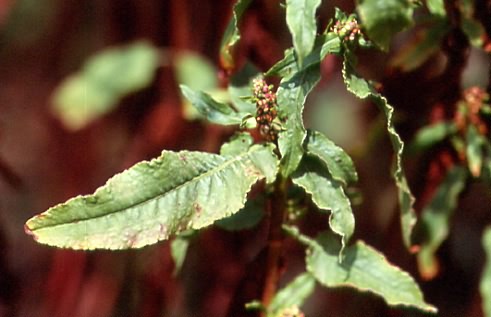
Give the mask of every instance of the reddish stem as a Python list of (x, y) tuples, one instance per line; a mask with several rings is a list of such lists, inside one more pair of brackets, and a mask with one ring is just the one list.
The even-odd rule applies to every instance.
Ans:
[[(274, 193), (269, 201), (270, 219), (270, 226), (269, 230), (266, 266), (262, 298), (262, 304), (266, 307), (268, 306), (276, 293), (277, 288), (280, 277), (283, 270), (283, 258), (282, 254), (283, 250), (284, 235), (282, 229), (282, 225), (284, 221), (286, 206), (286, 195), (287, 181), (281, 178), (276, 181)], [(261, 316), (265, 316), (264, 312)]]

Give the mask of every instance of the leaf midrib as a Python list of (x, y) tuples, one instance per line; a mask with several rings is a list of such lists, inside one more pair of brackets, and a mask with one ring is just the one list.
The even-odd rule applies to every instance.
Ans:
[[(263, 150), (260, 148), (258, 148), (240, 155), (236, 156), (229, 160), (227, 160), (221, 165), (219, 165), (182, 183), (171, 189), (163, 193), (157, 195), (145, 200), (137, 202), (126, 207), (100, 215), (88, 218), (82, 219), (74, 219), (66, 222), (42, 226), (35, 228), (29, 228), (33, 232), (40, 229), (44, 229), (72, 224), (77, 223), (77, 224), (109, 216), (126, 210), (133, 209), (139, 206), (147, 204), (151, 201), (159, 199), (165, 196), (171, 192), (176, 191), (185, 186), (194, 182), (196, 182), (210, 175), (218, 172), (237, 162), (241, 162), (244, 157), (250, 159), (250, 154), (256, 151)], [(84, 199), (82, 198), (93, 196), (93, 195), (81, 196), (80, 195), (79, 199)], [(51, 210), (54, 210), (60, 207), (55, 207)]]

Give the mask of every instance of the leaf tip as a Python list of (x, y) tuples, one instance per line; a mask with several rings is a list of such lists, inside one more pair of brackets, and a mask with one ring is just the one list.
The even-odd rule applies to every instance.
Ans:
[(35, 241), (38, 241), (38, 236), (34, 233), (32, 228), (31, 228), (29, 224), (31, 221), (32, 220), (28, 220), (24, 225), (24, 232), (28, 235), (32, 237)]

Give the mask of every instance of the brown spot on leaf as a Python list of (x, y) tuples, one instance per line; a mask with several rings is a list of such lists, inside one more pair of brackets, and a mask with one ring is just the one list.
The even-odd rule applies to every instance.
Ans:
[(245, 172), (246, 176), (251, 176), (259, 178), (263, 175), (262, 174), (258, 169), (253, 167), (248, 166), (245, 168)]
[(196, 202), (193, 204), (193, 208), (196, 213), (197, 216), (199, 217), (201, 214), (203, 207), (198, 203)]

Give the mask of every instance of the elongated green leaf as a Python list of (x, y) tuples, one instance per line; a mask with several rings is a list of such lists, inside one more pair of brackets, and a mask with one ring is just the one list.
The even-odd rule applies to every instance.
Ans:
[(484, 249), (486, 253), (486, 262), (483, 273), (481, 278), (480, 287), (480, 291), (482, 299), (484, 316), (491, 317), (491, 282), (490, 284), (491, 278), (491, 227), (487, 227), (487, 228), (484, 232), (482, 241)]
[(172, 258), (175, 266), (173, 274), (176, 275), (180, 272), (187, 254), (187, 251), (192, 238), (193, 238), (195, 232), (192, 230), (181, 233), (177, 236), (171, 241), (170, 248)]
[(466, 136), (466, 155), (467, 159), (468, 167), (471, 173), (475, 177), (480, 177), (481, 173), (483, 161), (483, 145), (485, 141), (484, 137), (480, 135), (477, 129), (474, 125), (469, 125), (467, 129)]
[(303, 125), (303, 119), (302, 115), (304, 106), (307, 96), (320, 79), (320, 63), (325, 56), (330, 53), (338, 53), (341, 49), (339, 37), (331, 32), (318, 37), (315, 43), (315, 49), (306, 58), (302, 66), (298, 64), (293, 50), (289, 50), (285, 51), (285, 57), (270, 69), (266, 75), (278, 75), (284, 77), (277, 92), (277, 97), (279, 108), (279, 114), (282, 119), (286, 121), (285, 129), (279, 136), (279, 146), (282, 157), (282, 166), (281, 171), (283, 175), (288, 176), (296, 169), (302, 157), (304, 151), (303, 147), (303, 143), (306, 136), (306, 131)]
[(188, 87), (184, 85), (180, 85), (181, 91), (183, 94), (201, 114), (207, 118), (207, 120), (213, 123), (224, 125), (232, 125), (241, 124), (244, 114), (237, 112), (230, 106), (226, 104), (219, 102), (215, 100), (209, 95), (203, 92), (199, 91), (195, 91)]
[(90, 58), (86, 63), (81, 71), (67, 78), (56, 90), (53, 97), (53, 105), (52, 109), (55, 115), (60, 118), (63, 124), (71, 130), (81, 129), (94, 120), (111, 111), (124, 96), (137, 91), (149, 85), (159, 64), (158, 50), (146, 42), (137, 42), (129, 46), (107, 49)]
[(388, 100), (376, 91), (372, 84), (357, 75), (354, 69), (353, 63), (353, 59), (347, 51), (344, 56), (343, 71), (343, 76), (347, 89), (357, 97), (363, 99), (369, 99), (377, 105), (381, 109), (385, 116), (387, 122), (386, 126), (393, 147), (395, 152), (395, 169), (393, 174), (398, 190), (398, 195), (401, 212), (401, 221), (403, 238), (404, 242), (407, 247), (411, 247), (411, 233), (416, 221), (416, 215), (413, 207), (415, 199), (411, 192), (404, 173), (402, 163), (402, 158), (404, 147), (404, 143), (396, 131), (394, 126), (393, 117), (394, 108), (386, 101)]
[(421, 225), (425, 239), (417, 256), (419, 268), (422, 275), (426, 278), (430, 278), (434, 277), (438, 270), (437, 263), (435, 257), (435, 253), (443, 241), (447, 238), (449, 231), (449, 220), (454, 211), (457, 206), (459, 195), (465, 187), (467, 173), (465, 169), (459, 166), (457, 166), (450, 170), (443, 181), (439, 186), (435, 194), (427, 206), (423, 209), (421, 217)]
[(369, 38), (381, 48), (387, 52), (392, 36), (408, 27), (412, 24), (413, 4), (408, 0), (357, 0), (358, 5), (357, 8), (365, 30)]
[(478, 48), (482, 47), (486, 32), (484, 27), (482, 23), (476, 18), (475, 9), (475, 0), (460, 0), (459, 3), (459, 8), (461, 12), (461, 29), (467, 36), (472, 45)]
[[(382, 297), (390, 305), (398, 305), (414, 307), (429, 312), (436, 312), (436, 308), (426, 303), (423, 298), (423, 294), (414, 280), (410, 275), (396, 266), (389, 263), (383, 255), (360, 240), (355, 245), (345, 248), (345, 256), (342, 262), (338, 262), (338, 254), (341, 247), (337, 239), (331, 235), (326, 233), (321, 235), (315, 240), (310, 240), (310, 246), (306, 258), (307, 270), (312, 273), (319, 283), (327, 287), (352, 287), (361, 291), (367, 291)], [(308, 237), (303, 239), (308, 241)]]
[(277, 169), (277, 157), (272, 153), (274, 146), (270, 144), (265, 146), (257, 145), (251, 147), (249, 151), (234, 157), (226, 157), (208, 153), (183, 151), (178, 153), (166, 151), (158, 158), (148, 162), (141, 162), (112, 178), (92, 195), (76, 197), (45, 212), (30, 219), (26, 224), (26, 229), (38, 242), (49, 245), (77, 249), (94, 249), (98, 248), (113, 249), (137, 248), (152, 244), (188, 229), (200, 229), (210, 225), (217, 220), (227, 217), (241, 209), (244, 205), (247, 193), (253, 184), (265, 177), (270, 182), (275, 180)]
[(233, 8), (233, 16), (226, 29), (221, 42), (220, 54), (220, 58), (222, 66), (226, 69), (233, 69), (235, 66), (235, 61), (233, 60), (232, 51), (234, 47), (240, 38), (240, 32), (239, 34), (238, 24), (241, 18), (245, 11), (252, 1), (253, 0), (238, 0)]
[(317, 32), (317, 29), (315, 13), (318, 7), (321, 3), (321, 0), (286, 0), (286, 21), (293, 39), (293, 43), (300, 65), (302, 65), (305, 58), (312, 50)]
[(442, 141), (449, 136), (456, 133), (457, 129), (456, 125), (452, 122), (441, 122), (432, 125), (426, 126), (420, 129), (417, 133), (415, 137), (413, 142), (409, 146), (409, 152), (416, 152), (423, 151)]
[(217, 88), (218, 86), (217, 70), (210, 60), (207, 59), (203, 56), (194, 52), (188, 51), (178, 51), (173, 61), (177, 80), (179, 84), (182, 84), (187, 86), (194, 90), (202, 91), (206, 91)]
[(306, 147), (307, 153), (317, 156), (320, 159), (325, 163), (331, 175), (335, 180), (340, 182), (345, 185), (356, 182), (358, 178), (358, 176), (353, 162), (347, 153), (333, 142), (321, 133), (317, 131), (308, 130), (307, 132)]
[(439, 51), (444, 36), (448, 33), (450, 26), (447, 19), (440, 17), (434, 17), (426, 23), (431, 23), (428, 28), (417, 31), (414, 38), (407, 42), (392, 59), (391, 64), (392, 66), (397, 67), (406, 72), (411, 71), (417, 68), (427, 61), (432, 56)]
[[(314, 48), (312, 51), (305, 59), (301, 67), (302, 69), (306, 69), (320, 63), (328, 54), (339, 54), (341, 51), (341, 41), (338, 35), (332, 32), (331, 32), (320, 35), (316, 39)], [(279, 61), (266, 72), (265, 76), (275, 76), (288, 77), (290, 76), (299, 69), (295, 57), (295, 51), (290, 48), (285, 51), (283, 59)]]
[(350, 203), (343, 190), (342, 184), (333, 179), (327, 170), (326, 166), (318, 159), (309, 155), (305, 155), (297, 171), (292, 175), (292, 179), (295, 184), (305, 189), (306, 192), (312, 195), (312, 200), (320, 209), (325, 211), (329, 210), (331, 214), (329, 218), (329, 225), (334, 232), (342, 237), (342, 245), (345, 246), (347, 242), (352, 235), (354, 231), (355, 222)]
[(462, 19), (461, 26), (462, 29), (469, 39), (472, 45), (477, 48), (481, 48), (483, 44), (483, 37), (485, 36), (486, 32), (482, 24), (476, 19), (472, 17), (465, 17)]
[(298, 307), (302, 306), (305, 300), (314, 292), (315, 286), (315, 278), (309, 273), (302, 273), (296, 277), (296, 278), (283, 288), (277, 292), (273, 299), (268, 307), (268, 315), (274, 316), (283, 309), (287, 308)]
[(295, 58), (295, 52), (293, 48), (288, 48), (290, 49), (285, 50), (283, 59), (274, 64), (265, 74), (265, 76), (276, 76), (287, 77), (291, 75), (295, 71), (297, 71), (297, 64)]
[[(218, 86), (217, 71), (212, 63), (203, 56), (193, 52), (187, 51), (179, 51), (175, 54), (175, 58), (172, 60), (177, 80), (180, 85), (184, 85), (196, 91), (202, 91), (210, 93), (218, 90)], [(182, 97), (183, 111), (184, 117), (189, 120), (203, 119), (201, 113), (186, 99)]]
[(286, 121), (285, 130), (280, 133), (278, 143), (282, 155), (281, 166), (280, 172), (285, 176), (289, 176), (298, 167), (304, 152), (303, 144), (306, 136), (306, 131), (303, 124), (303, 112), (304, 106), (307, 96), (320, 79), (320, 73), (319, 64), (313, 64), (312, 66), (295, 73), (292, 77), (287, 77), (283, 79), (277, 92), (277, 100), (279, 107), (279, 116)]

